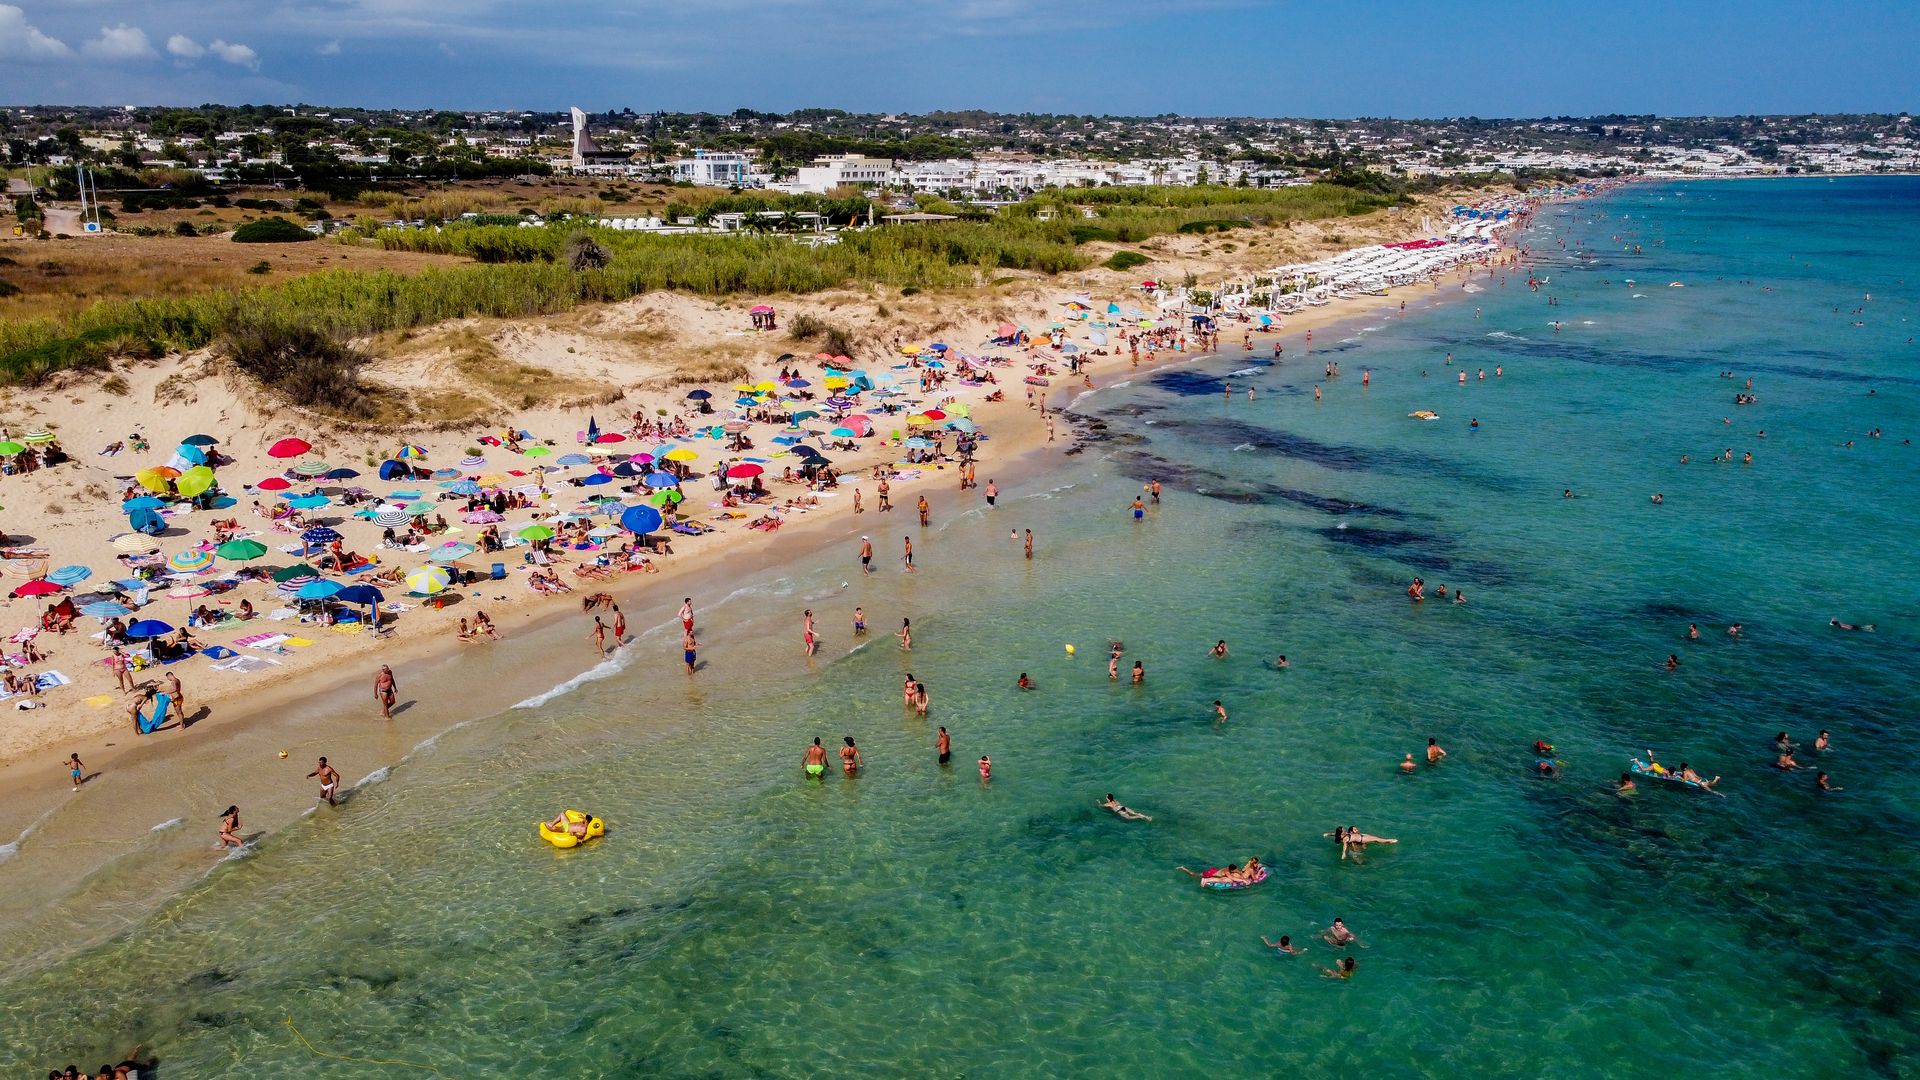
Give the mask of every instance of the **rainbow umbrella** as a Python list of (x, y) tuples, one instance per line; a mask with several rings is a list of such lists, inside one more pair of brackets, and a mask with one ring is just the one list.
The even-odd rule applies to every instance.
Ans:
[(174, 554), (167, 560), (169, 568), (177, 572), (192, 573), (207, 569), (214, 563), (214, 556), (212, 552), (196, 549), (189, 549)]
[(442, 566), (421, 566), (405, 574), (404, 580), (410, 591), (418, 595), (432, 595), (445, 590), (451, 582), (451, 574)]
[(427, 450), (415, 444), (403, 444), (393, 456), (398, 459), (415, 459), (427, 457)]

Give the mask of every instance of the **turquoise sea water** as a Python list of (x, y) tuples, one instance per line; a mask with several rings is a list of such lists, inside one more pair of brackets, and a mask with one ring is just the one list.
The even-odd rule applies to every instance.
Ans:
[[(151, 1045), (167, 1076), (415, 1076), (420, 1062), (455, 1076), (1184, 1076), (1221, 1068), (1234, 1075), (1907, 1075), (1918, 1069), (1915, 714), (1920, 707), (1915, 554), (1920, 423), (1920, 180), (1641, 185), (1592, 203), (1544, 208), (1531, 238), (1546, 285), (1481, 277), (1476, 294), (1415, 292), (1407, 315), (1288, 345), (1284, 365), (1213, 357), (1102, 389), (1076, 407), (1102, 438), (991, 512), (939, 490), (931, 531), (865, 514), (884, 563), (911, 528), (923, 570), (860, 578), (851, 540), (798, 570), (743, 579), (730, 597), (701, 597), (704, 671), (680, 673), (677, 628), (647, 629), (619, 674), (448, 733), (350, 803), (275, 834), (103, 946), (0, 977), (0, 1059), (17, 1071)], [(1724, 798), (1665, 788), (1618, 799), (1609, 783), (1646, 747), (1722, 779)], [(1804, 743), (1831, 728), (1834, 796), (1770, 767), (1776, 730)], [(559, 854), (535, 839), (531, 822), (566, 805), (592, 809), (612, 825), (607, 840)], [(852, 734), (867, 758), (860, 779), (799, 780), (802, 747)], [(1252, 855), (1274, 867), (1268, 883), (1238, 894), (1203, 893), (1178, 871)], [(1338, 915), (1366, 941), (1352, 982), (1319, 977), (1341, 955), (1312, 935)], [(1347, 823), (1401, 842), (1345, 864), (1321, 833)], [(1142, 689), (1105, 678), (1107, 639), (1147, 666)], [(1414, 574), (1470, 599), (1411, 606), (1401, 592)], [(1165, 504), (1136, 525), (1125, 506), (1149, 478), (1166, 484)], [(1394, 766), (1431, 736), (1452, 756), (1407, 778)], [(800, 656), (799, 616), (812, 606), (828, 639), (815, 663)], [(1109, 790), (1156, 819), (1128, 825), (1095, 808)], [(1555, 743), (1563, 777), (1531, 776), (1533, 739)], [(924, 721), (900, 706), (908, 670), (932, 690)], [(1261, 948), (1260, 935), (1290, 934), (1309, 951), (1288, 960)], [(877, 633), (854, 651), (844, 626), (858, 603)], [(954, 732), (954, 766), (935, 765), (933, 724)], [(664, 624), (679, 599), (661, 592), (635, 622)], [(1027, 564), (1007, 530), (1032, 527), (1040, 558)], [(905, 615), (916, 629), (910, 656), (887, 635)], [(1749, 376), (1759, 403), (1733, 404)]]

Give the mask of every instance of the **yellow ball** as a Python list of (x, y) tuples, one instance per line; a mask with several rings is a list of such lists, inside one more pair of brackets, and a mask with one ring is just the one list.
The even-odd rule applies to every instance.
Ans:
[(1065, 644), (1065, 653), (1070, 656), (1074, 655), (1076, 650), (1074, 644)]
[(279, 758), (285, 759), (289, 756), (288, 751), (284, 750), (279, 753)]

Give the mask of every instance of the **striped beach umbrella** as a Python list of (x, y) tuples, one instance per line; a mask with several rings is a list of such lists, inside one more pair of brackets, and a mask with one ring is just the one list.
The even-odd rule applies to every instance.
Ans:
[(297, 475), (305, 477), (316, 477), (324, 474), (331, 470), (332, 466), (325, 461), (315, 458), (307, 458), (301, 460), (294, 465), (291, 470)]
[(110, 545), (118, 551), (129, 554), (147, 554), (157, 551), (160, 545), (152, 537), (136, 532), (128, 532), (114, 537), (109, 541)]
[(23, 438), (24, 442), (31, 445), (55, 442), (55, 435), (45, 430), (34, 430), (28, 432)]
[(71, 586), (92, 576), (92, 572), (90, 568), (80, 565), (67, 565), (54, 570), (47, 575), (47, 579), (61, 586)]
[(442, 566), (429, 566), (419, 567), (406, 573), (404, 580), (410, 592), (420, 595), (433, 595), (445, 590), (451, 582), (450, 572)]
[(197, 549), (188, 549), (171, 555), (167, 561), (169, 568), (177, 572), (192, 573), (202, 571), (212, 566), (214, 559), (213, 552)]
[(476, 470), (486, 465), (486, 458), (476, 455), (462, 458), (459, 464), (461, 468), (468, 470)]
[(427, 450), (415, 444), (404, 444), (395, 452), (394, 457), (402, 460), (423, 458), (427, 456)]
[(372, 520), (375, 525), (384, 528), (395, 528), (407, 526), (411, 521), (411, 515), (403, 508), (392, 507), (382, 510), (375, 514)]
[(435, 547), (429, 554), (430, 561), (437, 563), (451, 562), (472, 554), (476, 550), (473, 545), (455, 541), (449, 541)]

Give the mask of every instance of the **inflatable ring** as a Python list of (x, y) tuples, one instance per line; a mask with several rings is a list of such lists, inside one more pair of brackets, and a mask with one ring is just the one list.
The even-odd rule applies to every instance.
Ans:
[(586, 823), (586, 834), (584, 839), (569, 831), (556, 832), (551, 829), (545, 820), (536, 824), (542, 838), (557, 848), (565, 849), (577, 846), (588, 840), (599, 838), (605, 834), (605, 826), (602, 820), (577, 810), (564, 810), (565, 819), (569, 825)]
[(1251, 881), (1238, 881), (1234, 882), (1203, 879), (1200, 885), (1204, 888), (1208, 888), (1225, 890), (1246, 888), (1265, 881), (1269, 875), (1269, 868), (1263, 864), (1259, 869), (1257, 876)]

